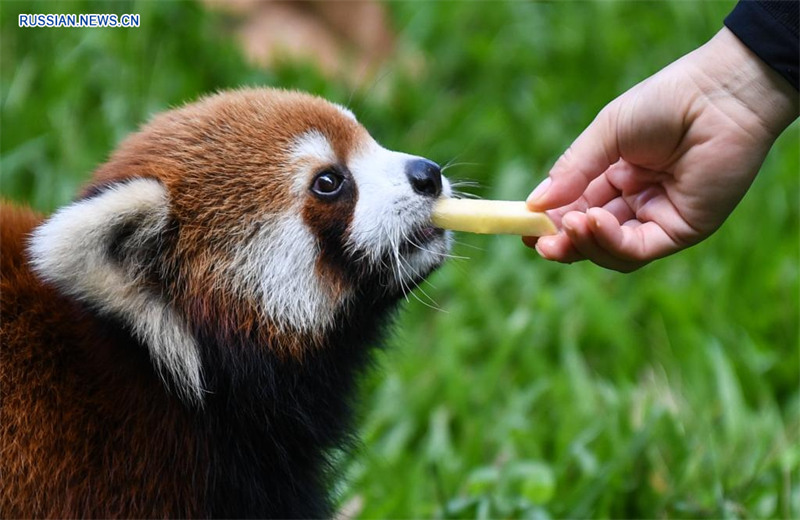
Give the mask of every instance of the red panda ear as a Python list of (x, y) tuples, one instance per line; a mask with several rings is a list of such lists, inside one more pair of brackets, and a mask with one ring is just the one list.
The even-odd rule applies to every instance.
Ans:
[(184, 399), (198, 404), (203, 399), (199, 356), (196, 344), (186, 325), (160, 293), (146, 287), (142, 276), (146, 268), (159, 262), (157, 245), (168, 222), (169, 202), (167, 191), (161, 183), (153, 179), (138, 178), (109, 186), (99, 193), (74, 203), (58, 211), (33, 232), (28, 249), (33, 269), (41, 279), (56, 286), (64, 293), (83, 301), (99, 313), (113, 316), (128, 324), (141, 342), (149, 348), (152, 359), (163, 375), (171, 379), (174, 386)]

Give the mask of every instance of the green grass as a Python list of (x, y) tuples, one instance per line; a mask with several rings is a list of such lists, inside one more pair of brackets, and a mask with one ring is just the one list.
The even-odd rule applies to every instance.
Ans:
[[(455, 253), (470, 257), (448, 263), (422, 287), (441, 310), (433, 310), (411, 297), (401, 314), (389, 347), (378, 355), (378, 368), (364, 380), (360, 449), (340, 458), (344, 477), (337, 488), (342, 504), (359, 505), (361, 517), (800, 517), (800, 347), (798, 325), (800, 286), (800, 132), (796, 122), (779, 140), (746, 198), (719, 232), (705, 243), (626, 276), (585, 264), (566, 266), (544, 262), (514, 238), (461, 236)], [(280, 85), (312, 91), (349, 106), (385, 146), (460, 164), (447, 171), (451, 178), (477, 180), (481, 197), (524, 198), (556, 158), (607, 101), (712, 36), (734, 1), (716, 2), (559, 2), (555, 3), (397, 2), (389, 4), (398, 37), (397, 57), (355, 91), (346, 81), (325, 79), (310, 66), (292, 63), (270, 71), (253, 70), (238, 54), (224, 17), (183, 2), (86, 3), (0, 2), (0, 153), (3, 196), (48, 211), (67, 202), (120, 139), (156, 112), (218, 89), (246, 85)], [(18, 29), (17, 12), (140, 12), (140, 29)], [(410, 60), (424, 64), (415, 73), (400, 65)]]

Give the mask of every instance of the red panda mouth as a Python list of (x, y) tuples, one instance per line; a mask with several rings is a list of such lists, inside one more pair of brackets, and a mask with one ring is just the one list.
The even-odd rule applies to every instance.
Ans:
[(426, 246), (444, 235), (444, 230), (428, 225), (424, 225), (414, 229), (410, 234), (408, 234), (400, 247), (401, 254), (409, 254), (418, 251), (425, 251)]

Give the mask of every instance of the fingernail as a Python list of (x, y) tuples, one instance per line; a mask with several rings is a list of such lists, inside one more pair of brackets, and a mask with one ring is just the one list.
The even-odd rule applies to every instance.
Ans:
[(552, 178), (548, 177), (538, 185), (528, 197), (527, 200), (528, 203), (534, 202), (541, 198), (545, 193), (548, 189), (551, 184), (551, 179)]

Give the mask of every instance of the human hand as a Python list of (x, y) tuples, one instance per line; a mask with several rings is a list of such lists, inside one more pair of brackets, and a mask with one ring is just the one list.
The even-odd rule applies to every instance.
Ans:
[(586, 258), (606, 268), (627, 272), (690, 246), (708, 237), (720, 226), (747, 191), (777, 136), (798, 116), (798, 92), (743, 45), (727, 28), (723, 28), (711, 41), (637, 85), (606, 106), (550, 170), (549, 177), (527, 198), (530, 210), (547, 211), (561, 229), (557, 236), (523, 238), (525, 244), (536, 249), (544, 258), (569, 263)]

